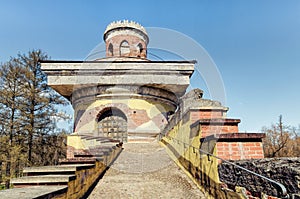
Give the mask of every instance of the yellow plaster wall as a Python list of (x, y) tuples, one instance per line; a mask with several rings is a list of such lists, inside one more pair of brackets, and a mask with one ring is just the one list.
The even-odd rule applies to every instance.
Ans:
[(79, 136), (74, 135), (71, 135), (67, 136), (67, 146), (74, 147), (76, 149), (86, 149), (86, 147), (82, 140), (81, 141), (81, 137)]
[[(216, 158), (200, 152), (201, 145), (200, 141), (201, 135), (200, 126), (191, 126), (191, 120), (189, 119), (185, 121), (182, 118), (161, 140), (161, 144), (165, 146), (169, 155), (175, 162), (196, 184), (199, 188), (201, 190), (205, 193), (207, 198), (233, 199), (245, 197), (235, 192), (221, 188), (221, 184), (219, 180), (218, 171), (218, 162)], [(217, 149), (213, 148), (212, 154), (216, 155), (216, 150)], [(196, 133), (191, 131), (198, 131)]]
[(172, 110), (171, 106), (170, 106), (156, 102), (142, 99), (111, 99), (109, 100), (98, 100), (92, 103), (83, 104), (83, 103), (76, 106), (76, 110), (87, 110), (87, 111), (103, 105), (110, 104), (118, 103), (125, 104), (130, 108), (132, 109), (136, 109), (147, 110), (147, 112), (149, 116), (158, 114), (163, 110), (169, 111)]
[[(79, 110), (85, 110), (85, 114), (81, 117), (89, 117), (91, 116), (87, 113), (90, 111), (98, 107), (103, 107), (107, 105), (112, 106), (114, 105), (112, 104), (124, 104), (128, 109), (137, 110), (144, 110), (147, 112), (147, 116), (151, 119), (152, 119), (156, 116), (161, 114), (163, 112), (174, 111), (172, 106), (164, 104), (163, 104), (153, 101), (141, 99), (114, 99), (112, 100), (98, 100), (92, 103), (82, 104), (76, 106), (75, 115), (75, 119), (77, 115)], [(95, 119), (92, 119), (91, 120), (87, 122), (83, 125), (76, 129), (76, 132), (92, 132), (97, 129), (97, 124)], [(152, 129), (157, 129), (157, 125), (156, 127), (154, 123), (149, 126), (147, 126), (147, 128)], [(94, 118), (97, 116), (95, 114)]]

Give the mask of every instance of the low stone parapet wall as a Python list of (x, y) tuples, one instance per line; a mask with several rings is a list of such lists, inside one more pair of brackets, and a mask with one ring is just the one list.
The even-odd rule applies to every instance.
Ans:
[[(166, 147), (167, 151), (170, 156), (175, 162), (195, 183), (205, 194), (207, 199), (208, 198), (214, 199), (217, 198), (227, 199), (232, 198), (238, 199), (239, 198), (245, 198), (244, 194), (240, 190), (234, 191), (222, 187), (223, 184), (219, 181), (218, 170), (218, 160), (214, 157), (201, 152), (201, 141), (200, 143), (201, 135), (201, 130), (199, 122), (195, 124), (191, 124), (191, 120), (189, 118), (189, 112), (184, 115), (175, 115), (173, 120), (170, 124), (171, 126), (167, 126), (167, 131), (163, 131), (164, 134), (161, 135), (161, 143)], [(211, 153), (216, 155), (216, 149), (217, 148), (213, 147)]]

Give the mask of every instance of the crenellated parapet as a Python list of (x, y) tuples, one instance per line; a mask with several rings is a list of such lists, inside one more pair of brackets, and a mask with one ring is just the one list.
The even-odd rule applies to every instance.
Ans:
[(121, 28), (131, 28), (136, 29), (142, 32), (146, 35), (147, 35), (146, 29), (140, 24), (136, 22), (127, 20), (120, 20), (118, 21), (114, 21), (109, 24), (106, 28), (105, 33), (104, 31), (104, 35), (108, 32), (114, 29)]
[(107, 26), (106, 30), (105, 30), (103, 38), (106, 44), (106, 57), (134, 57), (143, 59), (147, 59), (147, 46), (149, 39), (146, 31), (144, 27), (137, 23), (132, 21), (125, 20), (113, 22)]

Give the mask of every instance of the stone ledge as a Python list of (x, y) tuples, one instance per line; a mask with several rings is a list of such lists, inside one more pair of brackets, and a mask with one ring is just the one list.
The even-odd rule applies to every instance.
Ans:
[(205, 142), (213, 140), (217, 140), (217, 142), (240, 142), (253, 141), (257, 141), (261, 142), (261, 139), (265, 137), (265, 134), (263, 133), (227, 133), (225, 134), (216, 134), (205, 137), (200, 139), (201, 142)]
[[(43, 63), (109, 63), (113, 62), (109, 60), (108, 61), (104, 60), (92, 61), (88, 61), (82, 60), (82, 61), (64, 60), (41, 60), (38, 62)], [(178, 61), (158, 61), (152, 60), (154, 61), (149, 60), (148, 62), (153, 63), (187, 63), (196, 64), (197, 62), (196, 60), (192, 60), (184, 61), (186, 60)], [(113, 60), (114, 63), (145, 63), (145, 61), (141, 60)]]
[(228, 107), (218, 106), (220, 107), (214, 106), (193, 106), (188, 109), (191, 111), (197, 111), (201, 110), (199, 111), (203, 110), (208, 111), (206, 110), (216, 111), (220, 111), (218, 110), (225, 112), (226, 112), (230, 109)]
[(36, 176), (26, 176), (18, 178), (11, 179), (11, 183), (15, 186), (18, 187), (23, 186), (42, 185), (67, 185), (68, 183), (69, 182), (76, 179), (76, 175), (40, 175)]
[(66, 192), (68, 188), (68, 186), (31, 186), (29, 187), (17, 188), (0, 191), (0, 198), (11, 199), (23, 199), (42, 198), (51, 198), (57, 195), (62, 194)]
[(196, 126), (200, 124), (201, 125), (223, 125), (221, 124), (226, 125), (236, 125), (242, 121), (240, 119), (236, 119), (220, 118), (215, 118), (213, 119), (202, 119), (198, 120), (191, 125), (191, 127), (192, 127)]
[(23, 169), (23, 174), (41, 173), (52, 173), (69, 172), (73, 172), (85, 169), (91, 168), (95, 166), (94, 164), (75, 164), (73, 165), (64, 165), (52, 166), (34, 167), (27, 167)]

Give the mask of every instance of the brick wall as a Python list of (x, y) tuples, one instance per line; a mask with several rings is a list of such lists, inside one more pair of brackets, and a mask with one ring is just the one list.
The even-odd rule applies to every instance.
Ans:
[(217, 156), (218, 156), (224, 159), (231, 160), (253, 159), (259, 159), (264, 158), (262, 143), (260, 142), (256, 142), (252, 141), (254, 142), (217, 142), (216, 144), (217, 152)]
[[(216, 155), (221, 158), (227, 160), (232, 160), (255, 159), (259, 159), (264, 158), (262, 139), (266, 135), (261, 133), (230, 133), (226, 134), (218, 134), (209, 136), (201, 139), (202, 145), (208, 145), (212, 148), (216, 148)], [(221, 161), (219, 159), (219, 164)]]
[(225, 118), (225, 112), (228, 110), (218, 109), (198, 109), (196, 110), (191, 110), (190, 113), (190, 119), (192, 123), (197, 122), (201, 125), (202, 135), (202, 137), (206, 137), (214, 134), (227, 133), (235, 133), (239, 131), (238, 129), (238, 125), (241, 121), (238, 119), (229, 119)]
[[(133, 35), (125, 35), (119, 34), (121, 35), (117, 35), (107, 40), (106, 41), (106, 56), (108, 57), (117, 56), (115, 57), (121, 56), (120, 53), (120, 46), (122, 42), (122, 41), (126, 40), (128, 42), (130, 49), (130, 53), (122, 56), (136, 57), (145, 58), (147, 57), (146, 50), (146, 45), (145, 41), (140, 38)], [(112, 56), (109, 52), (109, 45), (112, 44), (113, 48), (113, 54)], [(142, 52), (139, 51), (137, 47), (139, 43), (140, 44), (142, 45)]]
[(222, 118), (223, 116), (223, 112), (225, 111), (221, 110), (217, 110), (207, 109), (208, 110), (202, 109), (198, 109), (200, 110), (191, 111), (190, 113), (190, 117), (192, 121), (193, 122), (194, 122), (201, 119), (205, 119), (218, 118)]
[(236, 125), (232, 125), (214, 124), (203, 124), (202, 126), (201, 124), (202, 136), (202, 137), (206, 137), (214, 134), (227, 133), (234, 133), (238, 132), (238, 127), (236, 123)]

